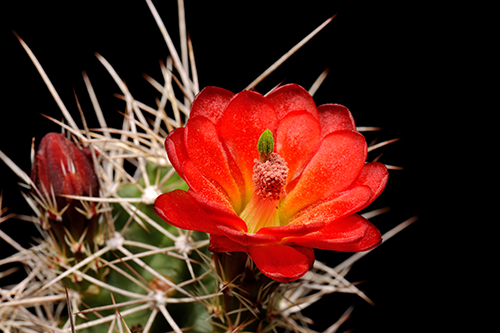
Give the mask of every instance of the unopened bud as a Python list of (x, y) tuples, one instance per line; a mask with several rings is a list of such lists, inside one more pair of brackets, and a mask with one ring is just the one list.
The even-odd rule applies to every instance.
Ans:
[(95, 206), (93, 202), (83, 204), (79, 201), (61, 195), (69, 195), (94, 197), (99, 195), (99, 185), (94, 169), (91, 155), (88, 149), (81, 149), (63, 135), (58, 133), (49, 133), (41, 139), (31, 171), (31, 177), (37, 189), (34, 194), (42, 197), (40, 201), (41, 211), (45, 211), (48, 222), (53, 230), (60, 245), (65, 243), (65, 236), (69, 234), (74, 241), (78, 241), (86, 231), (86, 239), (91, 243), (94, 236), (94, 226), (97, 219)]

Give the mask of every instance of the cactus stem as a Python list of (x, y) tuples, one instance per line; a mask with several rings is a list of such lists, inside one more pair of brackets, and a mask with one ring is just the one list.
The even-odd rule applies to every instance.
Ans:
[(108, 245), (94, 253), (77, 264), (76, 265), (69, 268), (65, 271), (58, 275), (58, 276), (47, 283), (34, 294), (38, 294), (43, 291), (50, 287), (70, 274), (72, 274), (80, 268), (103, 255), (103, 254), (107, 252), (111, 249)]
[(173, 283), (157, 272), (152, 268), (142, 261), (135, 255), (126, 249), (122, 246), (118, 246), (117, 250), (118, 250), (127, 256), (130, 256), (134, 262), (160, 280), (181, 293), (191, 298), (195, 299), (196, 297), (190, 294), (184, 290), (182, 289), (177, 285)]

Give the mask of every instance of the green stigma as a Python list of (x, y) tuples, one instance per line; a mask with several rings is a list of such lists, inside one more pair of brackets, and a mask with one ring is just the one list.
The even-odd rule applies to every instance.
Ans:
[(269, 155), (273, 152), (274, 146), (274, 141), (272, 132), (268, 129), (266, 129), (261, 135), (258, 141), (257, 145), (258, 153), (259, 151), (261, 161), (264, 161), (268, 159)]

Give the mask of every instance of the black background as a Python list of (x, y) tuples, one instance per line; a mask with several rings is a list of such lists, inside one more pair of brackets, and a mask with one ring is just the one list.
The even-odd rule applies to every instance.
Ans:
[[(384, 232), (416, 214), (421, 217), (418, 221), (358, 262), (347, 276), (350, 281), (367, 281), (359, 286), (377, 305), (372, 307), (356, 296), (336, 294), (329, 296), (308, 312), (318, 323), (314, 328), (320, 332), (333, 323), (351, 303), (356, 305), (353, 318), (344, 324), (340, 331), (355, 328), (357, 332), (402, 332), (435, 331), (449, 326), (449, 307), (452, 303), (451, 281), (455, 278), (450, 263), (457, 258), (446, 250), (448, 219), (438, 213), (443, 206), (440, 173), (446, 138), (442, 135), (443, 121), (451, 111), (443, 106), (440, 93), (447, 70), (442, 54), (448, 40), (449, 28), (437, 28), (434, 10), (396, 2), (382, 5), (351, 2), (301, 2), (299, 6), (285, 3), (256, 3), (186, 1), (187, 26), (193, 42), (201, 87), (215, 84), (237, 93), (306, 35), (334, 14), (339, 14), (328, 26), (256, 88), (264, 94), (281, 81), (298, 83), (307, 89), (327, 66), (331, 68), (330, 74), (314, 97), (317, 104), (341, 103), (351, 110), (358, 126), (382, 126), (383, 132), (369, 135), (370, 140), (380, 135), (380, 140), (400, 138), (398, 142), (368, 156), (374, 158), (383, 151), (381, 162), (404, 167), (404, 171), (390, 171), (390, 179), (386, 191), (374, 204), (374, 208), (391, 205), (391, 212), (372, 220)], [(3, 67), (2, 105), (0, 124), (0, 149), (26, 171), (30, 168), (30, 147), (33, 136), (38, 141), (48, 131), (59, 131), (59, 127), (40, 115), (45, 114), (61, 120), (60, 111), (38, 73), (13, 33), (13, 30), (27, 43), (38, 58), (67, 107), (76, 118), (78, 114), (73, 91), (77, 94), (90, 126), (97, 126), (81, 74), (83, 70), (88, 74), (110, 125), (119, 126), (123, 103), (112, 95), (120, 92), (93, 52), (97, 52), (108, 60), (126, 83), (136, 99), (154, 107), (157, 93), (141, 76), (144, 72), (160, 81), (159, 61), (169, 53), (145, 1), (92, 1), (69, 2), (17, 2), (6, 9), (8, 28), (2, 31)], [(4, 192), (3, 205), (9, 207), (9, 212), (28, 214), (29, 210), (18, 191), (17, 178), (4, 164), (0, 163), (0, 186)], [(174, 41), (178, 45), (176, 1), (156, 1), (156, 6)], [(11, 220), (2, 224), (0, 228), (27, 246), (34, 229), (28, 222)], [(317, 257), (334, 265), (347, 255), (318, 251)], [(13, 249), (2, 243), (2, 254), (9, 255)]]

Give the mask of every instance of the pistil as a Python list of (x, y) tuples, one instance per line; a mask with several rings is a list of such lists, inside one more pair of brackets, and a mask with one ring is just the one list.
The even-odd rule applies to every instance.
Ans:
[(285, 188), (287, 176), (289, 170), (284, 159), (276, 153), (272, 152), (274, 148), (274, 141), (271, 131), (267, 130), (261, 135), (257, 146), (260, 156), (259, 160), (255, 159), (255, 164), (253, 170), (253, 175), (252, 180), (255, 187), (254, 193), (249, 202), (240, 216), (246, 222), (249, 233), (255, 233), (261, 228), (266, 227), (279, 226), (279, 201), (282, 196), (286, 195)]

